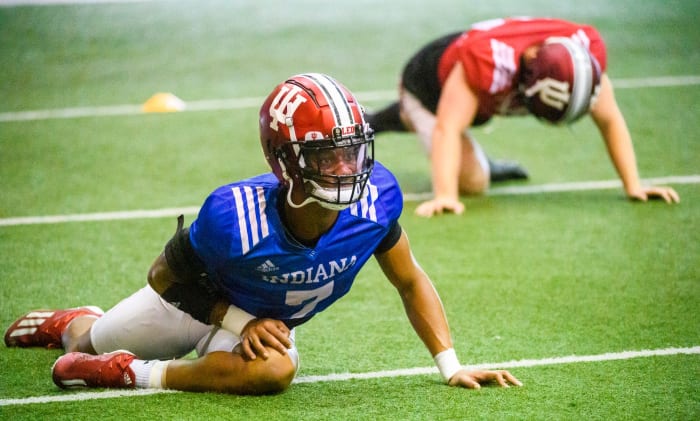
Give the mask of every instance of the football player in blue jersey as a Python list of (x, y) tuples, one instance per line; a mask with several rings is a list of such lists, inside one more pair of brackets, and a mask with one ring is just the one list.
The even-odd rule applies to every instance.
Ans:
[[(67, 352), (52, 366), (53, 380), (60, 387), (167, 388), (188, 391), (211, 391), (238, 394), (261, 394), (281, 392), (290, 385), (299, 367), (294, 330), (347, 293), (361, 268), (373, 255), (400, 295), (413, 328), (431, 353), (444, 380), (454, 387), (479, 388), (481, 384), (518, 385), (522, 384), (506, 370), (467, 370), (461, 366), (454, 350), (442, 304), (429, 278), (413, 258), (408, 239), (398, 222), (403, 200), (395, 177), (374, 159), (373, 132), (364, 119), (363, 110), (349, 90), (327, 75), (313, 73), (293, 76), (274, 88), (260, 109), (260, 135), (263, 152), (273, 172), (223, 186), (209, 195), (191, 226), (185, 229), (180, 216), (177, 230), (149, 271), (147, 285), (105, 313), (91, 306), (62, 310), (36, 310), (21, 317), (4, 333), (6, 346), (63, 348)], [(195, 350), (199, 358), (177, 359)]]

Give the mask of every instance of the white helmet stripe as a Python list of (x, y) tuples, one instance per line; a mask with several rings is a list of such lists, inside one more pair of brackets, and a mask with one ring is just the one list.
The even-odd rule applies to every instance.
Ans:
[(593, 89), (593, 70), (590, 56), (585, 47), (576, 43), (568, 38), (553, 38), (567, 48), (572, 59), (574, 72), (572, 91), (569, 105), (565, 114), (562, 119), (562, 122), (569, 122), (575, 120), (582, 114), (588, 111), (591, 96)]
[(355, 123), (350, 104), (348, 104), (343, 91), (335, 80), (326, 75), (314, 73), (300, 75), (310, 80), (319, 87), (331, 109), (332, 109), (336, 126), (351, 126)]

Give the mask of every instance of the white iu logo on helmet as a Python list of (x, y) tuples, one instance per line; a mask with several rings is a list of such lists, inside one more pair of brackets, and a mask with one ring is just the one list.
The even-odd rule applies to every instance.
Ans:
[(292, 116), (300, 105), (307, 100), (302, 95), (298, 95), (302, 88), (295, 86), (291, 87), (287, 86), (283, 86), (277, 94), (270, 106), (269, 112), (272, 119), (269, 127), (276, 131), (278, 130), (278, 124), (281, 120), (289, 127), (291, 140), (295, 142), (296, 138), (294, 131), (292, 120)]
[(569, 82), (561, 81), (548, 77), (543, 79), (538, 80), (535, 84), (525, 91), (526, 97), (531, 97), (539, 93), (539, 97), (542, 102), (547, 105), (558, 110), (563, 110), (569, 102), (571, 94), (568, 92), (569, 86)]

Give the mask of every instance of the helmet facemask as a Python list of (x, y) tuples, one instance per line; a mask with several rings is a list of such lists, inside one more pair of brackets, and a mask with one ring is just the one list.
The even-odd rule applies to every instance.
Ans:
[[(366, 185), (374, 165), (374, 135), (367, 125), (356, 124), (353, 128), (354, 132), (348, 135), (343, 134), (343, 129), (339, 127), (333, 129), (332, 138), (316, 140), (293, 141), (285, 144), (284, 150), (278, 158), (284, 170), (285, 178), (291, 183), (287, 201), (294, 207), (301, 207), (313, 201), (326, 208), (333, 210), (342, 210), (361, 199), (365, 194)], [(300, 204), (294, 204), (290, 197), (294, 181), (301, 181), (308, 197)], [(296, 177), (287, 172), (294, 167), (298, 173)]]

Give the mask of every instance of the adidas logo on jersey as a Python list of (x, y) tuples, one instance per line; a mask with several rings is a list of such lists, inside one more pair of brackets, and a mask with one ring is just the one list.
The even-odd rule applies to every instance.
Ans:
[(278, 268), (272, 261), (268, 259), (263, 263), (256, 268), (259, 272), (268, 273), (274, 271), (279, 270), (279, 266)]

